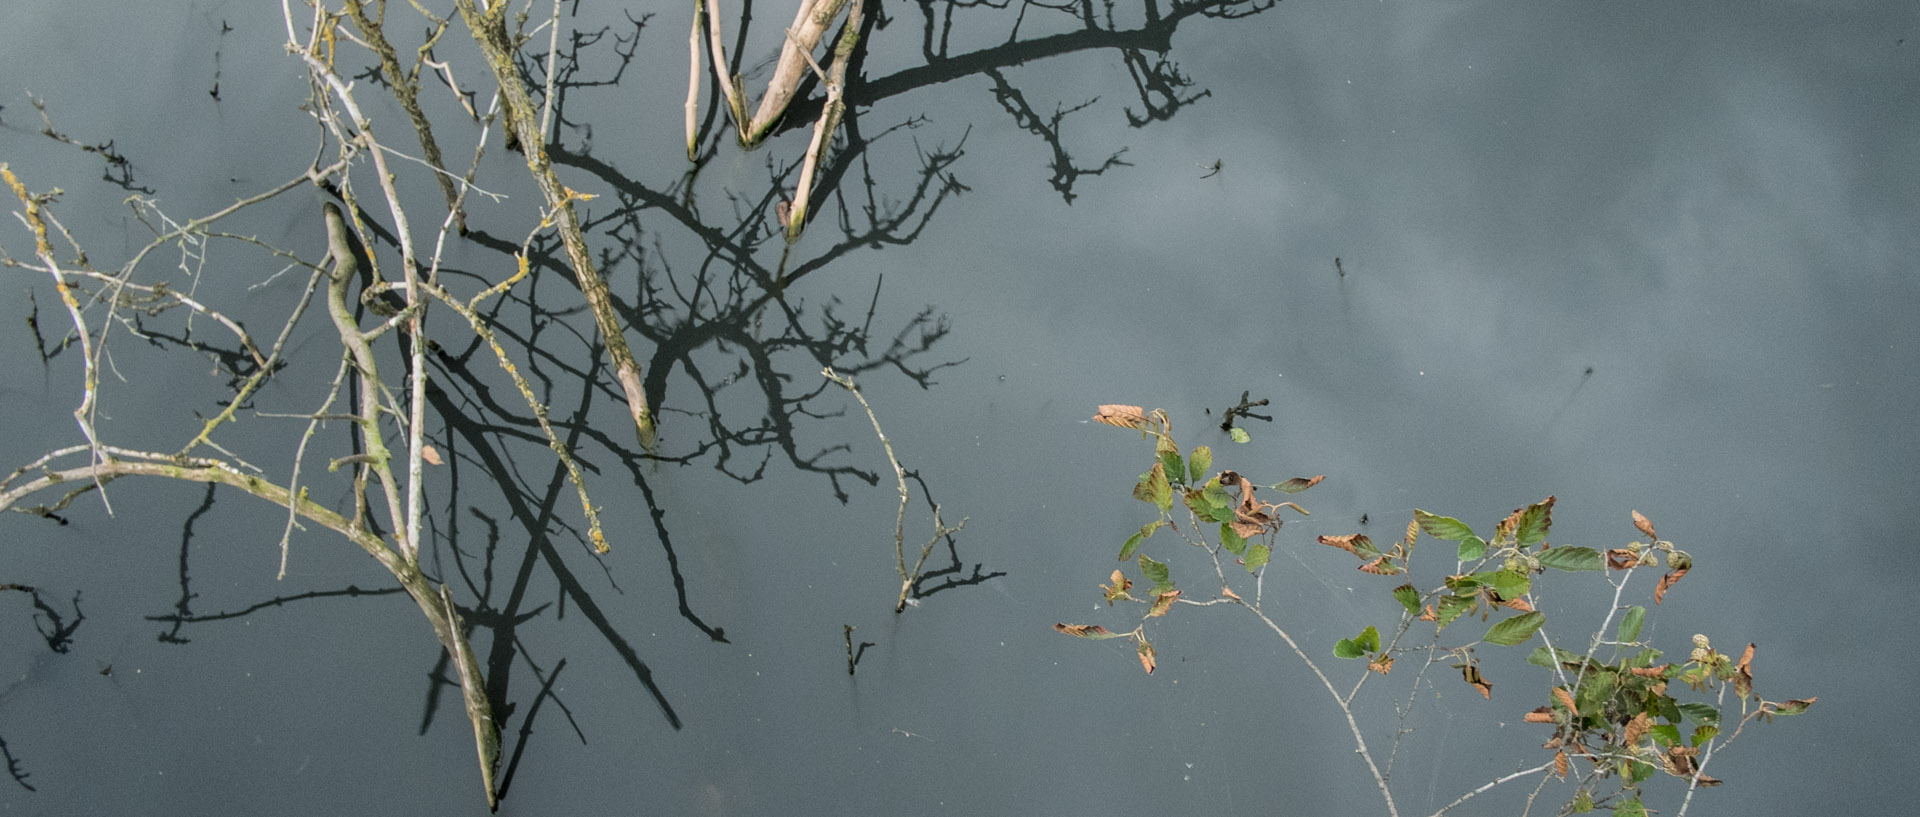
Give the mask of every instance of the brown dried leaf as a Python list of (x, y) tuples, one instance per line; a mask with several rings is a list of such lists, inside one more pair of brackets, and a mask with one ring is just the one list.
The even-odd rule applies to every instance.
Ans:
[(1625, 726), (1623, 732), (1623, 743), (1628, 746), (1635, 746), (1643, 739), (1654, 724), (1652, 718), (1644, 712), (1635, 715)]
[(1384, 655), (1368, 664), (1368, 669), (1379, 674), (1384, 675), (1389, 674), (1395, 662), (1395, 657)]
[(1654, 596), (1657, 605), (1661, 603), (1668, 589), (1679, 581), (1689, 570), (1685, 568), (1671, 570), (1664, 574), (1657, 585)]
[(1221, 593), (1224, 596), (1238, 601), (1242, 600), (1240, 596), (1229, 587), (1223, 586)]
[[(1693, 758), (1699, 753), (1699, 747), (1676, 746), (1670, 747), (1661, 758), (1668, 774), (1679, 777), (1694, 778), (1698, 770)], [(1696, 784), (1700, 787), (1710, 787), (1720, 785), (1723, 781), (1701, 774), (1697, 776)]]
[(1564, 780), (1567, 776), (1570, 770), (1570, 763), (1567, 755), (1564, 749), (1556, 752), (1554, 759), (1555, 771), (1558, 777)]
[(1358, 570), (1375, 575), (1396, 575), (1402, 572), (1401, 568), (1392, 564), (1389, 557), (1383, 555), (1374, 560), (1358, 566)]
[(1496, 594), (1489, 593), (1489, 595), (1498, 605), (1523, 612), (1533, 612), (1534, 608), (1524, 598), (1506, 599), (1499, 598)]
[(1430, 604), (1425, 607), (1421, 616), (1418, 617), (1418, 620), (1432, 622), (1437, 620), (1437, 615), (1434, 606)]
[(1753, 643), (1749, 643), (1736, 665), (1735, 687), (1738, 695), (1744, 698), (1751, 693), (1753, 680), (1751, 669), (1751, 664), (1756, 648)]
[(1325, 479), (1325, 475), (1316, 475), (1310, 478), (1292, 478), (1280, 484), (1277, 489), (1289, 494), (1299, 493), (1320, 483)]
[(1149, 610), (1148, 617), (1157, 617), (1165, 615), (1183, 591), (1173, 590), (1158, 595)]
[(1523, 721), (1530, 723), (1551, 723), (1555, 720), (1550, 707), (1543, 706), (1535, 709), (1527, 713), (1523, 716)]
[(1633, 568), (1639, 564), (1640, 554), (1630, 549), (1624, 548), (1616, 548), (1605, 551), (1609, 569), (1621, 570)]
[(1063, 623), (1057, 623), (1053, 626), (1059, 632), (1073, 636), (1086, 638), (1115, 635), (1101, 625), (1071, 625)]
[(1155, 649), (1145, 638), (1140, 638), (1138, 642), (1137, 653), (1140, 662), (1146, 672), (1151, 675), (1155, 670), (1157, 665)]
[(1245, 515), (1238, 515), (1235, 521), (1230, 525), (1233, 531), (1243, 539), (1253, 539), (1263, 534), (1268, 528), (1271, 523), (1271, 518), (1262, 513), (1258, 518)]
[(1262, 509), (1255, 497), (1255, 487), (1253, 483), (1235, 472), (1225, 470), (1222, 474), (1222, 486), (1228, 485), (1227, 476), (1231, 474), (1234, 480), (1233, 486), (1237, 488), (1240, 494), (1240, 501), (1236, 511), (1237, 516), (1245, 517), (1259, 514)]
[(1116, 569), (1111, 576), (1112, 585), (1101, 585), (1104, 597), (1110, 606), (1116, 601), (1130, 597), (1128, 591), (1133, 583), (1120, 570)]
[(1339, 548), (1351, 553), (1355, 553), (1354, 543), (1357, 539), (1365, 538), (1365, 534), (1349, 534), (1340, 536), (1332, 536), (1322, 535), (1317, 537), (1317, 541), (1322, 544)]
[(1633, 668), (1629, 670), (1631, 674), (1642, 677), (1663, 677), (1671, 664), (1662, 664), (1656, 666), (1641, 668)]
[(1461, 667), (1464, 680), (1480, 691), (1484, 698), (1491, 700), (1491, 684), (1485, 680), (1475, 664), (1466, 664)]
[(1138, 406), (1111, 404), (1099, 406), (1093, 421), (1115, 426), (1140, 430), (1144, 430), (1148, 424), (1145, 410)]
[(430, 465), (437, 466), (445, 465), (440, 454), (435, 447), (429, 444), (423, 444), (421, 455), (423, 461)]
[(1642, 533), (1650, 538), (1657, 539), (1653, 525), (1646, 517), (1636, 510), (1633, 510), (1632, 516), (1635, 527)]
[(1577, 714), (1578, 710), (1573, 698), (1571, 694), (1563, 687), (1555, 686), (1552, 691), (1555, 698), (1558, 702), (1570, 712)]

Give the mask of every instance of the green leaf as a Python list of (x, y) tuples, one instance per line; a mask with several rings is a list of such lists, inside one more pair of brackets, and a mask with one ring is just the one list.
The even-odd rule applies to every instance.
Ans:
[(1585, 547), (1563, 547), (1546, 548), (1536, 554), (1541, 566), (1569, 572), (1596, 570), (1601, 570), (1604, 566), (1604, 558), (1600, 552), (1594, 549)]
[(1189, 482), (1196, 483), (1200, 482), (1202, 478), (1210, 469), (1212, 461), (1212, 453), (1210, 447), (1203, 445), (1193, 449), (1188, 465)]
[(1487, 543), (1476, 535), (1470, 533), (1464, 538), (1459, 540), (1458, 553), (1458, 560), (1462, 562), (1474, 561), (1480, 559), (1485, 553), (1487, 549)]
[[(1621, 776), (1627, 781), (1629, 786), (1637, 786), (1652, 776), (1656, 768), (1656, 764), (1629, 762)], [(1622, 806), (1631, 807), (1630, 811), (1626, 812), (1626, 817), (1646, 817), (1646, 811), (1637, 798), (1615, 807), (1615, 814), (1620, 816)]]
[(1646, 611), (1644, 607), (1635, 605), (1628, 608), (1622, 619), (1617, 633), (1616, 640), (1622, 643), (1631, 643), (1638, 640)]
[(1138, 562), (1142, 575), (1149, 581), (1153, 582), (1154, 586), (1150, 594), (1156, 596), (1173, 588), (1173, 584), (1168, 566), (1141, 553), (1138, 557)]
[(1354, 537), (1351, 543), (1353, 547), (1353, 553), (1364, 561), (1372, 561), (1378, 559), (1382, 554), (1367, 536), (1359, 535)]
[(1207, 507), (1199, 514), (1204, 518), (1219, 522), (1230, 522), (1234, 520), (1235, 501), (1217, 479), (1210, 479), (1202, 490), (1202, 498)]
[(1125, 561), (1132, 557), (1138, 548), (1146, 539), (1151, 538), (1158, 529), (1167, 523), (1163, 520), (1156, 520), (1142, 526), (1137, 533), (1127, 539), (1118, 558), (1119, 561)]
[(1264, 544), (1251, 544), (1247, 550), (1244, 560), (1247, 571), (1251, 574), (1268, 563), (1270, 556), (1270, 548)]
[(1581, 714), (1590, 716), (1598, 713), (1605, 702), (1612, 698), (1618, 686), (1618, 676), (1610, 670), (1601, 670), (1590, 674), (1577, 692), (1575, 697)]
[(1227, 523), (1221, 523), (1220, 528), (1220, 537), (1223, 547), (1237, 557), (1244, 557), (1247, 547), (1247, 541), (1242, 537)]
[(1243, 428), (1235, 427), (1229, 430), (1230, 438), (1236, 443), (1245, 444), (1250, 442), (1250, 436)]
[(1425, 511), (1416, 509), (1414, 515), (1421, 530), (1434, 537), (1449, 541), (1459, 541), (1474, 535), (1469, 527), (1455, 518), (1438, 516)]
[(1369, 625), (1356, 638), (1355, 643), (1366, 651), (1371, 652), (1377, 651), (1380, 647), (1380, 637), (1376, 627)]
[(1543, 613), (1534, 611), (1500, 621), (1491, 626), (1484, 639), (1486, 642), (1504, 646), (1513, 646), (1525, 642), (1544, 625), (1545, 617)]
[(1162, 466), (1156, 462), (1152, 469), (1140, 475), (1137, 482), (1132, 491), (1132, 496), (1136, 499), (1151, 504), (1155, 502), (1153, 486), (1155, 475), (1159, 474), (1164, 483), (1164, 472)]
[(1401, 603), (1409, 615), (1418, 615), (1420, 611), (1420, 594), (1412, 584), (1405, 584), (1395, 588), (1392, 592), (1395, 599)]
[(1528, 575), (1522, 572), (1507, 570), (1502, 570), (1492, 573), (1486, 578), (1481, 580), (1483, 584), (1489, 584), (1500, 597), (1507, 600), (1516, 599), (1526, 595), (1530, 590), (1530, 579)]
[(1344, 659), (1357, 659), (1365, 656), (1368, 652), (1351, 639), (1342, 638), (1335, 646), (1333, 651), (1335, 656)]
[(1677, 707), (1677, 701), (1670, 696), (1662, 695), (1652, 699), (1649, 707), (1655, 715), (1671, 723), (1679, 723), (1684, 717)]
[(1706, 742), (1718, 735), (1718, 728), (1714, 726), (1701, 725), (1695, 729), (1692, 740), (1692, 745), (1696, 747), (1702, 746)]
[(1460, 596), (1450, 595), (1441, 597), (1436, 608), (1437, 623), (1438, 629), (1443, 629), (1454, 620), (1476, 607), (1476, 599), (1472, 596)]
[[(1171, 504), (1171, 488), (1168, 482), (1165, 469), (1162, 463), (1157, 462), (1148, 473), (1144, 483), (1147, 487), (1148, 497), (1144, 497), (1163, 512), (1169, 511)], [(1137, 489), (1135, 496), (1139, 496)]]
[[(1637, 797), (1625, 800), (1615, 804), (1613, 811), (1614, 817), (1647, 817), (1646, 810)], [(1651, 772), (1651, 766), (1636, 763), (1630, 765), (1644, 768), (1637, 770), (1642, 780)]]
[(1680, 744), (1680, 737), (1677, 726), (1670, 724), (1658, 724), (1649, 728), (1649, 734), (1654, 738), (1655, 742), (1663, 746), (1672, 746)]
[(1532, 651), (1526, 659), (1528, 663), (1548, 669), (1554, 669), (1556, 665), (1556, 657), (1560, 665), (1571, 664), (1578, 664), (1585, 658), (1577, 653), (1562, 649), (1551, 649), (1543, 645)]
[(1678, 707), (1687, 718), (1698, 724), (1702, 724), (1711, 726), (1719, 724), (1720, 716), (1719, 710), (1707, 704), (1697, 702), (1679, 703)]
[(1186, 469), (1177, 450), (1159, 452), (1158, 463), (1165, 478), (1175, 482), (1183, 481)]
[(1554, 503), (1553, 497), (1549, 499), (1529, 506), (1522, 514), (1515, 532), (1517, 546), (1523, 549), (1545, 541), (1551, 525), (1551, 513)]

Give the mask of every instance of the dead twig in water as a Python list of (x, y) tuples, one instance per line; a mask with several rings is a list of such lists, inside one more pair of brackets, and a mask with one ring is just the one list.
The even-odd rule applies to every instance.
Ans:
[(896, 613), (902, 612), (907, 605), (913, 588), (930, 553), (942, 538), (961, 531), (966, 523), (966, 519), (949, 529), (941, 520), (941, 508), (936, 503), (933, 513), (935, 530), (910, 572), (906, 565), (904, 555), (904, 517), (910, 498), (904, 470), (868, 401), (863, 396), (852, 379), (834, 371), (830, 366), (822, 370), (823, 376), (850, 391), (866, 412), (885, 451), (896, 479), (900, 497), (895, 533), (897, 569), (903, 581), (895, 609)]

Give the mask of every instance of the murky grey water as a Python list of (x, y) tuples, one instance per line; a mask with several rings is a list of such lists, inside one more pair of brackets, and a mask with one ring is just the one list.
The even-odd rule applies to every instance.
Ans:
[[(682, 145), (686, 10), (580, 9), (561, 23), (583, 37), (554, 152), (566, 184), (596, 197), (583, 211), (661, 413), (663, 462), (639, 456), (574, 285), (551, 264), (492, 314), (579, 453), (615, 549), (592, 557), (577, 503), (507, 378), (444, 309), (430, 434), (450, 464), (430, 471), (431, 574), (455, 588), (503, 711), (505, 812), (1078, 814), (1111, 809), (1377, 814), (1381, 803), (1320, 683), (1250, 616), (1186, 608), (1149, 625), (1160, 670), (1142, 674), (1127, 643), (1068, 640), (1053, 622), (1133, 626), (1098, 596), (1122, 539), (1152, 516), (1128, 492), (1151, 452), (1134, 434), (1085, 422), (1103, 402), (1166, 407), (1180, 440), (1263, 482), (1324, 473), (1267, 572), (1266, 605), (1314, 655), (1395, 611), (1388, 587), (1312, 537), (1365, 530), (1390, 541), (1418, 506), (1487, 527), (1512, 508), (1557, 494), (1555, 542), (1608, 548), (1635, 538), (1627, 513), (1638, 508), (1699, 562), (1650, 620), (1649, 636), (1673, 654), (1704, 631), (1724, 650), (1753, 640), (1762, 695), (1822, 698), (1811, 716), (1753, 728), (1709, 770), (1729, 785), (1695, 796), (1692, 814), (1893, 812), (1887, 776), (1915, 759), (1882, 712), (1909, 673), (1912, 568), (1892, 551), (1911, 528), (1918, 328), (1916, 13), (1905, 5), (1283, 4), (1240, 19), (1183, 18), (1163, 37), (1103, 38), (1072, 13), (953, 7), (888, 3), (870, 42), (847, 147), (814, 223), (785, 260), (784, 301), (765, 289), (783, 265), (772, 212), (808, 137), (794, 130), (747, 154), (725, 137), (691, 180)], [(62, 511), (68, 525), (11, 517), (3, 581), (34, 586), (59, 619), (8, 592), (0, 676), (0, 737), (28, 788), (0, 779), (0, 805), (20, 814), (480, 812), (471, 737), (430, 630), (372, 559), (318, 527), (293, 537), (288, 578), (275, 583), (283, 514), (239, 493), (125, 480)], [(0, 155), (32, 190), (65, 189), (56, 211), (102, 267), (116, 266), (150, 237), (94, 155), (46, 138), (27, 92), (44, 100), (58, 130), (132, 159), (130, 187), (184, 220), (299, 174), (318, 139), (276, 8), (200, 3), (138, 10), (68, 4), (0, 10)], [(1483, 648), (1491, 702), (1439, 665), (1422, 677), (1392, 780), (1403, 813), (1430, 813), (1486, 779), (1543, 761), (1546, 731), (1519, 718), (1548, 699), (1539, 670)], [(196, 322), (191, 351), (171, 314), (113, 330), (102, 423), (124, 445), (173, 451), (226, 394), (225, 337)], [(8, 469), (77, 443), (78, 354), (40, 363), (28, 314), (50, 345), (66, 325), (46, 275), (8, 268), (0, 342)], [(199, 259), (165, 248), (140, 273), (217, 302), (269, 336), (297, 297), (305, 273), (228, 241)], [(509, 274), (540, 197), (494, 132), (478, 178), (510, 200), (472, 203), (474, 237), (448, 244), (447, 285), (467, 293)], [(912, 608), (893, 615), (895, 487), (860, 407), (818, 374), (825, 363), (855, 375), (913, 480), (906, 539), (926, 542), (933, 501), (966, 529), (936, 548)], [(259, 412), (312, 412), (333, 372), (331, 331), (313, 315), (288, 346), (303, 375), (278, 378), (255, 402)], [(225, 227), (320, 259), (319, 194), (297, 190)], [(1548, 613), (1563, 638), (1585, 639), (1613, 597), (1590, 576), (1552, 576)], [(224, 444), (283, 479), (303, 423), (249, 415)], [(1388, 744), (1417, 667), (1404, 666), (1360, 700), (1375, 747)], [(468, 157), (477, 134), (441, 86), (425, 94), (451, 157)], [(1243, 392), (1271, 401), (1241, 446), (1214, 427)], [(784, 10), (756, 6), (746, 65), (773, 54)], [(470, 87), (485, 77), (458, 24), (440, 51)], [(1463, 813), (1519, 813), (1531, 783), (1513, 783)], [(383, 139), (411, 153), (400, 111), (386, 102), (371, 114)], [(436, 215), (438, 191), (409, 165), (409, 207)], [(1094, 11), (1100, 30), (1148, 26), (1138, 6)], [(1205, 561), (1154, 541), (1201, 595)], [(1664, 776), (1648, 783), (1648, 804), (1672, 813), (1682, 786)], [(10, 219), (0, 245), (26, 260), (32, 238)], [(36, 636), (85, 615), (60, 654)], [(314, 478), (316, 499), (344, 504), (342, 484)], [(845, 625), (865, 650), (847, 675)]]

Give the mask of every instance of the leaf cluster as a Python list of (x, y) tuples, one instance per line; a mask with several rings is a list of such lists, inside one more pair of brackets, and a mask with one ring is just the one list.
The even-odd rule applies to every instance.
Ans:
[[(1604, 550), (1550, 543), (1556, 496), (1509, 512), (1485, 537), (1459, 519), (1416, 509), (1399, 540), (1383, 547), (1364, 533), (1317, 536), (1316, 541), (1356, 556), (1360, 572), (1378, 576), (1411, 576), (1413, 555), (1421, 536), (1453, 543), (1453, 569), (1424, 591), (1408, 580), (1389, 590), (1403, 613), (1389, 628), (1370, 625), (1332, 647), (1335, 658), (1367, 661), (1359, 682), (1344, 696), (1327, 683), (1337, 705), (1349, 715), (1366, 677), (1390, 674), (1399, 655), (1415, 651), (1452, 658), (1464, 681), (1490, 701), (1492, 689), (1475, 656), (1476, 646), (1514, 647), (1540, 640), (1526, 660), (1549, 671), (1545, 704), (1525, 714), (1525, 722), (1551, 725), (1550, 759), (1532, 771), (1565, 779), (1574, 776), (1574, 759), (1587, 761), (1565, 812), (1589, 811), (1606, 804), (1618, 814), (1645, 813), (1639, 786), (1657, 771), (1689, 780), (1689, 788), (1719, 785), (1703, 768), (1717, 746), (1724, 748), (1748, 721), (1803, 713), (1816, 699), (1770, 702), (1753, 693), (1752, 644), (1737, 658), (1715, 651), (1705, 635), (1697, 635), (1687, 662), (1663, 662), (1663, 652), (1641, 641), (1648, 608), (1618, 603), (1638, 567), (1665, 568), (1652, 592), (1655, 605), (1694, 567), (1694, 556), (1657, 537), (1652, 522), (1635, 510), (1632, 524), (1649, 540)], [(1293, 645), (1293, 641), (1261, 606), (1260, 581), (1282, 525), (1280, 510), (1307, 511), (1292, 502), (1269, 503), (1257, 498), (1255, 482), (1233, 470), (1214, 470), (1212, 449), (1201, 445), (1183, 456), (1164, 411), (1106, 404), (1093, 420), (1135, 430), (1155, 442), (1154, 460), (1131, 490), (1159, 513), (1124, 540), (1118, 558), (1135, 562), (1149, 590), (1137, 596), (1134, 581), (1117, 568), (1101, 588), (1108, 604), (1133, 601), (1148, 608), (1133, 631), (1116, 633), (1095, 625), (1056, 624), (1056, 630), (1083, 638), (1130, 638), (1136, 641), (1144, 669), (1154, 671), (1153, 649), (1143, 633), (1147, 621), (1167, 615), (1175, 605), (1236, 605), (1249, 610)], [(1554, 638), (1535, 595), (1548, 572), (1597, 574), (1615, 588), (1615, 602), (1582, 653), (1556, 645), (1574, 642)], [(1183, 599), (1168, 564), (1140, 551), (1163, 529), (1210, 556), (1222, 589), (1210, 600)], [(1470, 616), (1489, 624), (1476, 640), (1448, 646), (1440, 640), (1449, 627)], [(1393, 812), (1391, 790), (1356, 726), (1353, 737)], [(1229, 556), (1253, 583), (1246, 597), (1234, 590), (1223, 566)], [(1290, 494), (1312, 488), (1324, 476), (1289, 480), (1263, 488)], [(1402, 646), (1415, 626), (1431, 623), (1431, 640), (1423, 646)], [(1714, 694), (1712, 702), (1678, 699), (1676, 680), (1695, 692)], [(1295, 653), (1325, 680), (1312, 656), (1294, 647)], [(1173, 506), (1177, 497), (1186, 511), (1184, 529)], [(1616, 778), (1618, 785), (1603, 791), (1597, 783)]]

